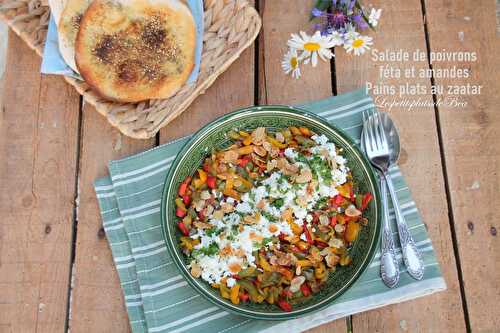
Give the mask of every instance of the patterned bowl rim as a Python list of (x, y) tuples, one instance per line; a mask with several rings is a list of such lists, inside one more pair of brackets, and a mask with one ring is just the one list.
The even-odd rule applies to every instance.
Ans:
[[(268, 320), (283, 320), (296, 318), (324, 308), (350, 288), (366, 269), (374, 255), (381, 231), (381, 203), (378, 183), (370, 163), (356, 145), (354, 141), (342, 130), (328, 123), (324, 118), (303, 109), (284, 105), (263, 105), (239, 109), (222, 116), (212, 121), (194, 133), (181, 149), (173, 162), (165, 180), (161, 204), (161, 210), (162, 232), (174, 263), (188, 283), (192, 287), (209, 301), (227, 311), (250, 318)], [(189, 159), (197, 143), (226, 123), (237, 119), (257, 117), (261, 114), (268, 114), (270, 111), (275, 116), (283, 115), (294, 118), (297, 120), (312, 121), (326, 132), (335, 136), (335, 140), (340, 140), (351, 149), (353, 154), (363, 168), (373, 194), (375, 206), (375, 222), (374, 231), (370, 237), (369, 249), (358, 268), (346, 283), (338, 290), (331, 295), (319, 302), (315, 303), (308, 307), (288, 312), (267, 313), (235, 306), (213, 295), (206, 290), (207, 286), (205, 282), (191, 276), (189, 271), (179, 253), (175, 237), (167, 226), (169, 222), (167, 214), (167, 199), (171, 194), (171, 190), (176, 190), (172, 184), (175, 180), (174, 176), (178, 167), (185, 159)]]

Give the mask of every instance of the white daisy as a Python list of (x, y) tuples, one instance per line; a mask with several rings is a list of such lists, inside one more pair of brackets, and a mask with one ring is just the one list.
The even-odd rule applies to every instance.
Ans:
[(356, 31), (354, 26), (350, 23), (349, 23), (345, 25), (345, 29), (343, 37), (344, 37), (344, 40), (352, 40), (358, 37), (360, 34)]
[(333, 31), (329, 36), (331, 37), (332, 41), (335, 45), (333, 46), (341, 45), (345, 42), (344, 41), (342, 34), (337, 31)]
[(317, 64), (318, 54), (321, 59), (325, 61), (332, 58), (333, 54), (330, 49), (336, 45), (336, 41), (335, 41), (329, 36), (322, 36), (320, 32), (316, 31), (312, 36), (307, 35), (305, 32), (301, 31), (300, 36), (297, 34), (291, 34), (292, 38), (288, 42), (288, 46), (302, 51), (299, 59), (303, 59), (305, 64), (309, 63), (310, 60), (314, 68)]
[(356, 56), (364, 54), (364, 53), (368, 48), (369, 50), (369, 46), (373, 44), (372, 39), (371, 37), (358, 35), (356, 38), (346, 40), (344, 47), (349, 54), (352, 50), (353, 51)]
[(299, 67), (300, 59), (299, 59), (297, 54), (297, 50), (293, 48), (290, 48), (286, 54), (285, 54), (281, 64), (283, 69), (286, 74), (288, 74), (291, 72), (292, 77), (298, 79), (301, 75), (300, 69)]
[(378, 22), (380, 18), (382, 9), (375, 10), (377, 9), (375, 9), (373, 7), (369, 16), (369, 23), (374, 27), (378, 25)]

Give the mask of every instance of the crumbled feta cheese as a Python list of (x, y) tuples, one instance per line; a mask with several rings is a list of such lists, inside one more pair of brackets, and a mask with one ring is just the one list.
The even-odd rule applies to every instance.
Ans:
[(306, 220), (308, 223), (312, 221), (313, 220), (313, 216), (309, 214), (306, 216)]
[(310, 138), (313, 140), (319, 145), (323, 145), (327, 143), (328, 142), (328, 138), (323, 134), (321, 135), (314, 135)]
[(228, 278), (226, 281), (227, 287), (231, 288), (232, 287), (236, 284), (236, 279), (232, 278)]
[(298, 153), (292, 148), (286, 148), (284, 152), (284, 154), (285, 156), (293, 161), (295, 161), (298, 156)]
[(249, 203), (247, 202), (240, 202), (236, 207), (236, 211), (245, 214), (247, 214), (252, 212), (252, 209)]

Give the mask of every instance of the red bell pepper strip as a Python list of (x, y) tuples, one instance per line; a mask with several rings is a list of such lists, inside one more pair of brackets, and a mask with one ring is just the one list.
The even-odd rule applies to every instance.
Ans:
[(186, 216), (187, 212), (188, 211), (183, 210), (182, 208), (178, 207), (176, 210), (176, 216), (180, 218), (182, 218)]
[(240, 292), (239, 297), (242, 302), (247, 302), (249, 299), (249, 294), (247, 293), (241, 293)]
[(244, 156), (240, 159), (238, 161), (239, 166), (244, 167), (250, 162), (252, 158), (251, 159), (251, 155), (246, 155)]
[(203, 164), (202, 168), (204, 171), (208, 173), (210, 170), (210, 165), (208, 161), (208, 160)]
[(185, 205), (189, 205), (189, 204), (191, 201), (191, 197), (188, 195), (184, 195), (182, 198), (183, 201)]
[(308, 283), (303, 283), (300, 288), (301, 291), (304, 297), (309, 297), (307, 296), (311, 295), (311, 290), (307, 284)]
[(185, 236), (189, 236), (189, 231), (185, 224), (181, 221), (182, 222), (178, 222), (178, 227), (183, 235)]
[(293, 296), (293, 293), (288, 289), (283, 289), (281, 293), (279, 294), (283, 297), (289, 297), (289, 298)]
[(325, 242), (319, 240), (315, 240), (314, 242), (317, 247), (321, 249), (328, 247), (328, 244)]
[(279, 300), (278, 303), (279, 306), (283, 311), (290, 312), (292, 311), (292, 307), (290, 303), (289, 303), (285, 300)]
[(207, 186), (211, 189), (215, 189), (216, 187), (216, 177), (210, 175), (210, 176), (207, 177)]
[(178, 191), (178, 195), (182, 197), (183, 196), (185, 195), (189, 184), (191, 181), (192, 177), (188, 176), (189, 177), (186, 177), (184, 181), (183, 181), (179, 187)]
[(230, 276), (236, 280), (240, 280), (242, 278), (237, 274), (233, 274)]
[(362, 201), (361, 210), (365, 210), (367, 207), (370, 201), (372, 200), (373, 196), (370, 192), (367, 192), (364, 196)]
[(307, 223), (305, 222), (304, 221), (303, 227), (303, 231), (305, 235), (307, 242), (308, 243), (312, 245), (313, 243), (314, 245), (314, 241), (307, 227)]
[(351, 185), (350, 189), (350, 193), (349, 194), (351, 202), (354, 202), (355, 200), (354, 193)]
[(336, 227), (335, 226), (337, 223), (337, 215), (334, 215), (330, 217), (330, 224), (332, 227)]

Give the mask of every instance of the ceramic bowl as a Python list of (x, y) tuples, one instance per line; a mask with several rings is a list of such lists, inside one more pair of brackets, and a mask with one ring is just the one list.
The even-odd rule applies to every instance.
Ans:
[[(188, 283), (208, 300), (225, 309), (237, 314), (257, 319), (281, 320), (299, 317), (325, 307), (347, 290), (359, 277), (367, 267), (373, 256), (379, 238), (381, 222), (381, 212), (379, 192), (375, 176), (370, 164), (352, 140), (345, 133), (318, 116), (306, 111), (286, 106), (262, 106), (247, 108), (230, 113), (210, 123), (195, 133), (180, 151), (170, 169), (166, 179), (162, 200), (162, 226), (165, 239), (174, 262)], [(187, 266), (189, 262), (178, 246), (181, 235), (176, 225), (178, 219), (175, 215), (175, 201), (178, 187), (184, 178), (193, 174), (213, 148), (224, 148), (231, 144), (231, 139), (226, 136), (229, 131), (236, 128), (251, 131), (259, 126), (272, 130), (289, 126), (305, 126), (317, 133), (326, 135), (338, 147), (344, 148), (343, 155), (347, 161), (360, 193), (370, 192), (375, 195), (364, 214), (370, 222), (362, 230), (350, 250), (350, 254), (353, 260), (351, 265), (338, 268), (329, 278), (322, 290), (301, 304), (295, 305), (292, 312), (284, 312), (275, 305), (246, 303), (235, 305), (220, 296), (218, 291), (202, 280), (192, 277)]]

